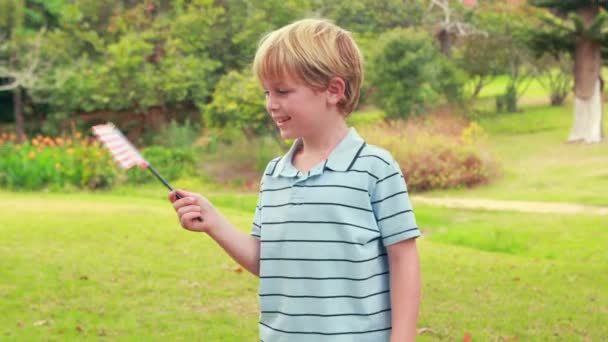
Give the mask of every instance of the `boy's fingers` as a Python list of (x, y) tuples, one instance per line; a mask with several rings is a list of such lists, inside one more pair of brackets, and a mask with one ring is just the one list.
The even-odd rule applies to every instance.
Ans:
[(174, 192), (182, 198), (184, 198), (190, 196), (196, 196), (197, 194), (190, 192), (179, 189), (174, 190)]
[(178, 199), (173, 202), (173, 207), (177, 210), (182, 207), (187, 206), (193, 204), (197, 202), (196, 198), (192, 197), (186, 197), (184, 198)]
[(190, 212), (185, 214), (184, 214), (180, 219), (182, 226), (186, 227), (187, 225), (193, 221), (201, 222), (202, 220), (200, 213)]
[(179, 215), (184, 215), (188, 213), (193, 212), (200, 214), (201, 212), (201, 207), (197, 205), (190, 205), (179, 208), (177, 211)]

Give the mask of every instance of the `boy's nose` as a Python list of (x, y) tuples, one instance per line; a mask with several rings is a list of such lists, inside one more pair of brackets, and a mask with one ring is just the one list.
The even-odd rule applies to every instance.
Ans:
[(277, 110), (279, 107), (278, 103), (270, 98), (269, 96), (266, 102), (267, 110), (270, 112)]

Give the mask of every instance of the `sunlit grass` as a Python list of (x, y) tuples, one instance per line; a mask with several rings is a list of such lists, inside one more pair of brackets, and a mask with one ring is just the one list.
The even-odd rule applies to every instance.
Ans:
[[(0, 197), (0, 229), (3, 239), (0, 249), (0, 309), (3, 314), (0, 331), (3, 340), (108, 340), (185, 341), (255, 341), (257, 334), (257, 279), (237, 267), (210, 238), (179, 229), (170, 204), (164, 199), (100, 194), (46, 194), (1, 192)], [(608, 285), (608, 275), (605, 271), (607, 228), (604, 217), (544, 216), (526, 214), (442, 209), (414, 204), (424, 237), (419, 240), (423, 272), (423, 300), (419, 328), (430, 328), (431, 332), (420, 336), (421, 341), (460, 340), (466, 331), (481, 342), (515, 336), (522, 340), (584, 339), (599, 340), (608, 333), (603, 320), (608, 312), (608, 298), (604, 290)], [(233, 195), (210, 196), (231, 221), (245, 231), (249, 229), (256, 195)]]

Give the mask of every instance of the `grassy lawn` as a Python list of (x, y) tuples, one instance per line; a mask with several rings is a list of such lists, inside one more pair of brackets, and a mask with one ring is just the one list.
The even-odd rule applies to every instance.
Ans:
[[(102, 194), (82, 194), (0, 193), (0, 234), (4, 237), (0, 249), (0, 311), (4, 314), (0, 324), (0, 339), (11, 341), (38, 340), (146, 340), (256, 341), (257, 328), (257, 280), (241, 270), (209, 238), (184, 231), (178, 227), (172, 209), (160, 194), (151, 198)], [(608, 328), (604, 323), (608, 308), (608, 275), (606, 271), (608, 227), (605, 217), (543, 216), (525, 214), (441, 209), (416, 205), (419, 223), (425, 235), (419, 241), (423, 271), (423, 301), (419, 327), (432, 329), (420, 337), (421, 341), (460, 340), (467, 331), (476, 341), (489, 341), (516, 336), (521, 340), (599, 340), (608, 335)], [(255, 202), (255, 195), (210, 195), (237, 226), (247, 231)]]
[[(243, 271), (207, 237), (180, 229), (160, 183), (142, 186), (124, 186), (107, 193), (24, 193), (0, 192), (0, 313), (0, 340), (15, 341), (113, 340), (122, 341), (257, 341), (257, 279)], [(423, 236), (419, 241), (423, 271), (423, 300), (418, 328), (428, 328), (419, 341), (459, 341), (468, 333), (474, 341), (524, 340), (600, 341), (608, 336), (605, 320), (608, 315), (608, 221), (605, 216), (544, 215), (441, 208), (414, 204)], [(481, 116), (478, 120), (488, 134), (487, 149), (502, 166), (502, 176), (485, 187), (430, 192), (426, 196), (548, 201), (608, 206), (608, 144), (585, 145), (564, 143), (572, 123), (572, 105), (555, 108), (543, 106), (527, 107), (523, 112)], [(256, 201), (256, 193), (240, 194), (224, 186), (203, 183), (193, 178), (173, 182), (176, 187), (202, 191), (238, 226), (248, 231)], [(350, 118), (352, 124), (364, 125), (383, 119), (380, 111)], [(532, 85), (525, 103), (538, 103), (538, 85)], [(483, 93), (488, 102), (492, 93)]]

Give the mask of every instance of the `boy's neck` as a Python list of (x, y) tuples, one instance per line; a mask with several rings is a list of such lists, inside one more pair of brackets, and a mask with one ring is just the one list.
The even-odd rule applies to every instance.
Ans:
[(349, 130), (345, 120), (341, 119), (336, 125), (327, 125), (325, 129), (317, 131), (313, 136), (303, 137), (301, 138), (302, 144), (300, 148), (296, 153), (297, 158), (301, 158), (306, 161), (304, 164), (316, 163), (327, 158), (335, 148), (344, 138), (348, 134)]

